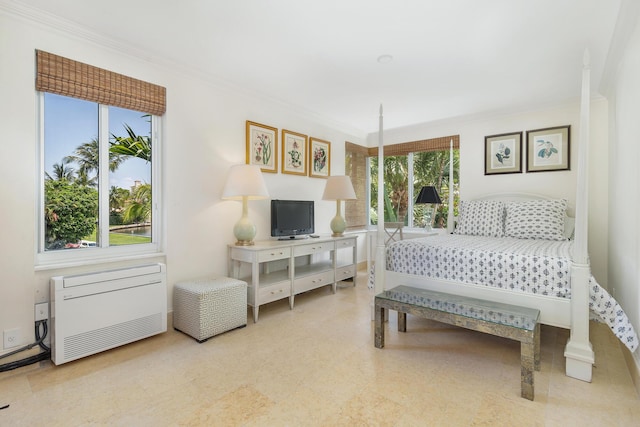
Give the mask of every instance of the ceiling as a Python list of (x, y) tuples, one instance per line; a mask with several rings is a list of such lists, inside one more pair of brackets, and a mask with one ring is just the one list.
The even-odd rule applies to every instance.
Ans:
[[(384, 104), (385, 129), (456, 117), (492, 112), (521, 111), (570, 101), (579, 97), (583, 50), (589, 48), (592, 65), (592, 90), (597, 91), (616, 23), (621, 0), (285, 0), (193, 0), (173, 1), (143, 0), (112, 0), (100, 2), (73, 0), (13, 0), (11, 4), (49, 17), (80, 34), (93, 35), (135, 55), (143, 50), (150, 61), (186, 68), (208, 79), (284, 103), (304, 113), (365, 133), (377, 131), (379, 105)], [(392, 55), (391, 62), (377, 62), (380, 55)]]

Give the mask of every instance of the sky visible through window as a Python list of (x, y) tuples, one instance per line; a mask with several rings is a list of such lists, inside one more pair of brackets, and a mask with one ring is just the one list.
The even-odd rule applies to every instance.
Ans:
[[(96, 103), (73, 98), (45, 93), (45, 157), (44, 162), (45, 170), (50, 176), (54, 176), (53, 169), (54, 164), (62, 164), (64, 157), (74, 154), (77, 147), (98, 138), (98, 107)], [(114, 107), (109, 107), (109, 134), (125, 137), (127, 136), (124, 124), (129, 125), (137, 135), (150, 136), (150, 117), (143, 117), (145, 113)], [(151, 182), (151, 164), (142, 159), (136, 158), (129, 158), (121, 164), (115, 172), (110, 173), (109, 185), (129, 189), (139, 180), (142, 184)], [(78, 164), (70, 164), (69, 166), (78, 171)]]

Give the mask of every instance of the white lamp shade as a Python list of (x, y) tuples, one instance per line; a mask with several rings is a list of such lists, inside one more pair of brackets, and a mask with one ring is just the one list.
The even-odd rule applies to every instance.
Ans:
[(330, 176), (327, 180), (326, 185), (322, 199), (325, 200), (353, 200), (357, 198), (349, 176)]
[(240, 164), (231, 167), (228, 174), (221, 199), (230, 200), (242, 200), (244, 195), (250, 200), (267, 199), (269, 195), (259, 166), (255, 165)]

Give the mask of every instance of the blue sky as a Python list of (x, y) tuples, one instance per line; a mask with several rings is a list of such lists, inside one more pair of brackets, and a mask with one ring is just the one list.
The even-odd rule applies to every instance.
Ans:
[[(71, 155), (78, 146), (90, 141), (98, 136), (98, 106), (94, 103), (77, 99), (46, 93), (45, 98), (45, 171), (52, 175), (54, 163), (62, 163), (62, 159), (66, 156)], [(143, 117), (144, 113), (115, 107), (109, 107), (109, 132), (121, 136), (127, 135), (123, 124), (127, 124), (139, 135), (150, 135), (150, 127), (149, 118)], [(123, 162), (120, 166), (110, 177), (110, 185), (130, 189), (136, 180), (151, 184), (151, 164), (141, 159), (131, 158)], [(78, 165), (70, 164), (74, 169), (78, 170)]]

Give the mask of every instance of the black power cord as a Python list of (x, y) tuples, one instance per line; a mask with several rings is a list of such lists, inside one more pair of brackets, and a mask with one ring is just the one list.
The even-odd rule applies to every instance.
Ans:
[[(40, 346), (43, 351), (38, 354), (22, 359), (0, 365), (0, 372), (8, 371), (14, 369), (32, 364), (41, 361), (50, 359), (50, 348), (43, 343), (48, 331), (47, 320), (35, 321), (35, 334), (36, 342), (33, 343), (8, 353), (0, 356), (0, 359), (28, 350), (36, 346)], [(43, 331), (42, 338), (40, 335), (40, 329), (42, 325)]]
[[(44, 344), (44, 340), (47, 335), (48, 331), (48, 328), (46, 320), (42, 320), (35, 323), (35, 335), (36, 341), (40, 347), (44, 350), (48, 352), (50, 352), (50, 348)], [(41, 324), (43, 327), (43, 333), (42, 338), (40, 338), (39, 333), (40, 328)]]

